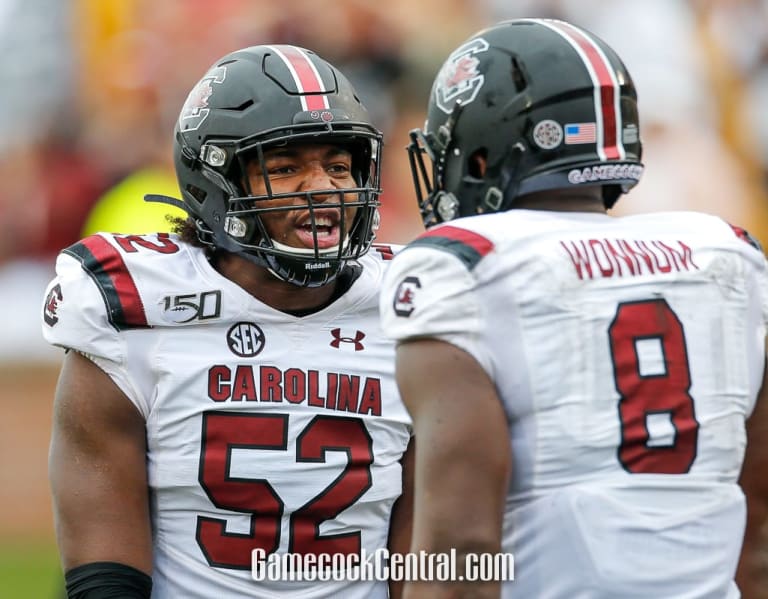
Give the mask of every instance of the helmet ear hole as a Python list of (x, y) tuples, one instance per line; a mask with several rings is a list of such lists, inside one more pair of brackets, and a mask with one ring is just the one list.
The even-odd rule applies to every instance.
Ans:
[(468, 175), (476, 179), (480, 179), (484, 178), (487, 168), (487, 148), (481, 148), (474, 151), (468, 158), (467, 171)]
[(200, 204), (204, 203), (207, 197), (207, 194), (205, 190), (199, 187), (189, 184), (185, 188), (188, 193), (197, 200)]

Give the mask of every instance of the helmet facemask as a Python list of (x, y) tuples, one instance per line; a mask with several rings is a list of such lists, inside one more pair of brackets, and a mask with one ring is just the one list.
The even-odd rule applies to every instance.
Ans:
[[(335, 67), (309, 50), (287, 45), (266, 45), (240, 49), (218, 60), (191, 91), (177, 121), (174, 159), (184, 205), (196, 225), (199, 240), (204, 244), (242, 256), (271, 271), (278, 278), (298, 286), (315, 287), (330, 283), (348, 261), (357, 259), (370, 249), (378, 224), (380, 185), (381, 133), (375, 128), (352, 85)], [(274, 148), (326, 146), (348, 150), (352, 157), (351, 170), (339, 179), (329, 171), (328, 189), (307, 189), (300, 183), (297, 190), (270, 182), (264, 162)], [(258, 188), (250, 190), (248, 166), (254, 163), (260, 166)], [(269, 232), (279, 236), (286, 234), (295, 241), (271, 238)], [(294, 230), (274, 231), (293, 223)], [(330, 242), (338, 232), (338, 244)], [(278, 214), (285, 222), (273, 219)]]
[[(436, 206), (439, 202), (437, 196), (442, 167), (442, 160), (435, 154), (432, 144), (421, 129), (412, 129), (409, 134), (411, 140), (407, 148), (411, 172), (418, 205), (425, 228), (429, 228), (440, 222), (437, 216)], [(444, 201), (454, 204), (447, 197)]]
[[(202, 148), (204, 176), (218, 186), (226, 197), (226, 207), (220, 236), (226, 237), (226, 245), (215, 240), (213, 244), (235, 252), (268, 269), (278, 278), (299, 286), (316, 287), (329, 283), (337, 276), (347, 261), (357, 259), (369, 249), (378, 227), (380, 165), (377, 159), (381, 135), (368, 125), (347, 123), (339, 129), (295, 126), (290, 130), (238, 140), (209, 140)], [(352, 173), (357, 185), (350, 188), (295, 191), (275, 193), (268, 174), (265, 156), (272, 149), (306, 144), (339, 146), (352, 154)], [(313, 247), (293, 247), (271, 238), (263, 217), (291, 211), (307, 211)], [(332, 247), (322, 248), (320, 214), (327, 216), (332, 211), (339, 211), (333, 222), (340, 230), (340, 242)], [(246, 175), (248, 163), (257, 161), (264, 176), (265, 191), (258, 194), (252, 192)], [(212, 160), (219, 168), (210, 168)], [(354, 214), (349, 214), (349, 208), (355, 208)]]
[[(468, 152), (459, 145), (453, 143), (454, 131), (462, 112), (462, 105), (458, 102), (447, 121), (439, 127), (436, 134), (417, 129), (410, 131), (411, 142), (407, 148), (417, 199), (425, 228), (460, 217), (507, 209), (503, 206), (504, 196), (501, 190), (507, 188), (506, 182), (500, 187), (498, 181), (507, 182), (510, 178), (506, 170), (496, 174), (499, 165), (488, 165), (488, 147), (481, 145)], [(478, 156), (488, 170), (481, 171), (478, 167)], [(457, 180), (449, 183), (446, 179), (450, 176)]]
[[(410, 130), (411, 141), (407, 148), (417, 200), (425, 228), (462, 216), (460, 212), (460, 204), (456, 194), (446, 191), (444, 178), (446, 174), (446, 154), (451, 141), (456, 120), (461, 112), (462, 104), (457, 102), (448, 120), (433, 133), (418, 129)], [(424, 129), (428, 131), (428, 124)]]

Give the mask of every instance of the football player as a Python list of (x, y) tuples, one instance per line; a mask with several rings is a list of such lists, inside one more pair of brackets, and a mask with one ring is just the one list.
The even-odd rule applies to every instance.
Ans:
[[(398, 254), (387, 274), (380, 302), (384, 328), (397, 342), (396, 379), (413, 420), (417, 451), (413, 551), (515, 554), (514, 581), (437, 583), (405, 588), (409, 597), (449, 596), (442, 591), (492, 596), (561, 598), (738, 597), (734, 581), (749, 507), (748, 547), (766, 513), (766, 405), (764, 376), (768, 286), (765, 257), (752, 236), (714, 216), (688, 211), (614, 218), (606, 212), (639, 181), (643, 169), (636, 94), (630, 75), (615, 51), (589, 32), (559, 20), (525, 19), (502, 22), (476, 33), (449, 56), (433, 83), (424, 130), (413, 131), (409, 152), (426, 231)], [(747, 586), (756, 553), (746, 552), (741, 578)]]
[(338, 572), (326, 581), (255, 580), (252, 557), (277, 554), (358, 556), (382, 548), (408, 548), (408, 509), (392, 512), (403, 486), (402, 462), (411, 436), (410, 421), (394, 383), (394, 346), (379, 329), (378, 290), (394, 248), (373, 243), (378, 225), (381, 137), (345, 76), (313, 52), (286, 44), (241, 49), (218, 60), (191, 90), (174, 129), (174, 158), (182, 200), (155, 196), (147, 199), (175, 204), (189, 215), (177, 220), (173, 234), (94, 234), (61, 252), (42, 313), (45, 339), (67, 350), (55, 399), (50, 471), (57, 534), (69, 597), (277, 597), (387, 597), (387, 581), (357, 581)]

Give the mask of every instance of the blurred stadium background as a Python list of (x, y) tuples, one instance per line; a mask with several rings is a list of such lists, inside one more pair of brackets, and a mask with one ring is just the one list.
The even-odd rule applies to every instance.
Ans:
[(141, 201), (144, 192), (177, 193), (170, 157), (172, 124), (188, 90), (214, 59), (238, 47), (263, 43), (295, 43), (312, 49), (341, 67), (354, 83), (385, 135), (383, 217), (380, 240), (405, 243), (420, 231), (405, 151), (408, 129), (422, 125), (429, 86), (442, 58), (472, 32), (501, 18), (548, 16), (566, 18), (599, 34), (623, 56), (638, 88), (647, 172), (634, 193), (619, 204), (618, 213), (694, 209), (708, 210), (744, 227), (764, 243), (768, 243), (768, 19), (768, 0), (393, 0), (386, 1), (338, 0), (333, 2), (249, 0), (0, 0), (0, 265), (0, 536), (0, 597), (41, 598), (59, 596), (61, 580), (54, 542), (46, 469), (51, 404), (61, 353), (42, 343), (38, 322), (44, 287), (52, 275), (56, 252), (91, 231), (147, 232), (164, 228), (163, 215)]

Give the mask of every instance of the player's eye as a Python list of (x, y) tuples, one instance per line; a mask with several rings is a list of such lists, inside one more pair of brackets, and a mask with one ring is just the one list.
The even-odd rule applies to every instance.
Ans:
[(351, 171), (351, 167), (348, 163), (340, 162), (338, 163), (334, 163), (328, 167), (328, 171), (336, 175), (343, 175), (347, 174)]
[(267, 163), (267, 174), (271, 176), (272, 175), (286, 175), (293, 174), (297, 171), (296, 167), (292, 164), (279, 163), (277, 164), (271, 164)]

